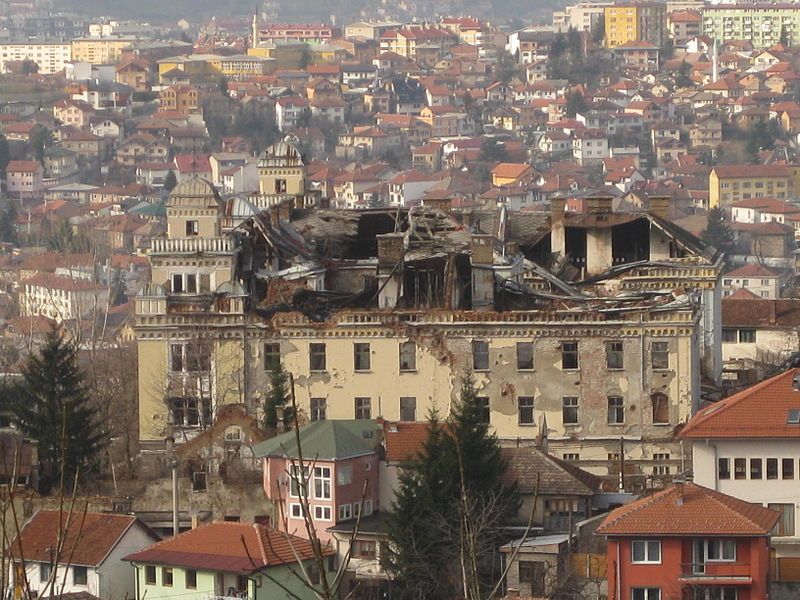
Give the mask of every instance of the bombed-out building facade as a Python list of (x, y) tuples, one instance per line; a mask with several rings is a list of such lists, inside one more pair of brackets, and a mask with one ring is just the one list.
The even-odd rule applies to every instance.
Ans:
[(720, 256), (714, 249), (665, 220), (657, 198), (648, 213), (612, 214), (610, 199), (596, 197), (585, 214), (565, 214), (563, 202), (555, 200), (550, 213), (496, 210), (454, 211), (444, 199), (405, 209), (333, 210), (290, 196), (260, 212), (243, 199), (222, 201), (210, 184), (196, 178), (176, 186), (168, 203), (168, 237), (154, 241), (149, 253), (154, 280), (136, 297), (136, 328), (139, 352), (140, 437), (143, 451), (162, 451), (167, 436), (186, 441), (211, 424), (219, 407), (236, 403), (259, 415), (270, 385), (270, 372), (278, 360), (292, 376), (300, 420), (374, 418), (396, 421), (425, 420), (432, 409), (444, 417), (459, 395), (463, 377), (472, 377), (487, 420), (505, 445), (541, 443), (549, 452), (602, 475), (623, 471), (633, 476), (665, 476), (677, 472), (681, 454), (674, 432), (691, 416), (699, 401), (701, 379), (718, 376)]

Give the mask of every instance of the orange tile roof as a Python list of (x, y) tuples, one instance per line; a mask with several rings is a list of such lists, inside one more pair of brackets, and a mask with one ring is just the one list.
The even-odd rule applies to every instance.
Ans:
[(428, 435), (428, 422), (385, 422), (384, 429), (385, 458), (387, 462), (399, 463), (408, 462), (414, 460), (422, 450)]
[[(681, 438), (694, 439), (717, 438), (721, 439), (740, 438), (754, 439), (763, 438), (800, 438), (800, 424), (788, 424), (787, 419), (790, 410), (800, 410), (800, 391), (793, 390), (793, 378), (800, 375), (800, 369), (791, 369), (755, 385), (703, 409), (696, 414), (684, 428), (680, 434)], [(749, 301), (736, 301), (737, 305)]]
[[(313, 558), (313, 549), (310, 541), (258, 524), (218, 522), (205, 525), (157, 543), (150, 547), (127, 556), (123, 560), (139, 563), (158, 564), (246, 574), (268, 567), (286, 564), (296, 563), (298, 556), (302, 561)], [(331, 555), (335, 552), (329, 546), (323, 549), (323, 555)]]
[(692, 483), (674, 485), (667, 489), (616, 509), (610, 513), (596, 531), (599, 535), (618, 536), (651, 535), (656, 536), (715, 536), (752, 537), (767, 536), (779, 518), (779, 513), (756, 504), (750, 503)]
[(11, 544), (11, 554), (16, 558), (24, 557), (26, 561), (41, 562), (48, 562), (52, 560), (50, 549), (57, 545), (59, 531), (65, 531), (61, 561), (69, 557), (71, 564), (94, 567), (100, 565), (130, 527), (136, 524), (156, 541), (158, 537), (134, 516), (99, 513), (86, 513), (85, 517), (79, 512), (73, 513), (67, 528), (67, 513), (51, 510), (39, 510), (23, 529), (19, 537)]
[(492, 171), (492, 176), (503, 178), (518, 178), (533, 170), (529, 164), (505, 163), (499, 163)]

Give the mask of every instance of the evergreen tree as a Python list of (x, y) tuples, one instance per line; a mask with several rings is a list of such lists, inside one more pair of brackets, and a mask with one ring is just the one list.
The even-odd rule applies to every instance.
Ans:
[(41, 349), (28, 357), (22, 371), (22, 380), (11, 392), (12, 419), (19, 430), (37, 442), (41, 474), (41, 487), (45, 491), (58, 481), (63, 471), (67, 481), (77, 472), (84, 474), (97, 469), (100, 453), (106, 442), (106, 436), (92, 406), (83, 374), (78, 367), (75, 347), (64, 339), (60, 333), (54, 329), (48, 333)]
[(163, 186), (166, 191), (171, 192), (177, 185), (177, 178), (175, 173), (171, 168), (165, 177), (164, 181)]
[[(460, 540), (457, 536), (465, 520), (485, 519), (490, 507), (493, 527), (484, 528), (479, 547), (483, 549), (475, 558), (486, 585), (492, 580), (492, 560), (497, 541), (492, 533), (515, 517), (520, 504), (516, 487), (506, 487), (502, 479), (506, 469), (497, 437), (489, 431), (485, 405), (477, 397), (471, 377), (464, 377), (460, 397), (446, 423), (441, 424), (436, 413), (429, 415), (428, 436), (421, 455), (402, 472), (390, 519), (389, 532), (392, 544), (388, 567), (396, 576), (403, 597), (423, 597), (427, 599), (450, 599), (454, 589), (461, 589), (462, 574), (459, 563)], [(462, 503), (462, 484), (469, 508)]]
[(288, 404), (290, 399), (289, 384), (289, 378), (287, 373), (279, 361), (271, 365), (270, 380), (270, 389), (265, 401), (265, 428), (276, 428), (278, 425), (278, 408), (283, 408), (283, 417), (282, 421), (284, 425), (291, 423), (292, 419), (291, 408)]
[(482, 163), (503, 162), (508, 161), (508, 156), (505, 145), (493, 138), (484, 138), (481, 142), (481, 151), (480, 160)]
[(0, 135), (0, 174), (4, 174), (8, 164), (10, 162), (11, 158), (9, 145), (7, 140), (4, 136)]
[(16, 226), (17, 212), (15, 203), (13, 201), (9, 201), (4, 207), (0, 207), (0, 242), (13, 243), (17, 243), (17, 233)]
[(677, 72), (675, 79), (675, 85), (680, 88), (691, 87), (695, 84), (691, 77), (691, 65), (687, 61), (683, 60)]
[(786, 25), (782, 25), (780, 33), (779, 43), (786, 49), (790, 47), (788, 32), (785, 26)]
[(585, 111), (587, 107), (584, 96), (579, 91), (569, 92), (566, 99), (565, 113), (568, 118), (573, 119), (579, 113)]
[(728, 224), (723, 209), (716, 207), (709, 211), (708, 216), (707, 227), (702, 233), (702, 239), (719, 250), (727, 253), (732, 251), (735, 246), (735, 242), (732, 230)]

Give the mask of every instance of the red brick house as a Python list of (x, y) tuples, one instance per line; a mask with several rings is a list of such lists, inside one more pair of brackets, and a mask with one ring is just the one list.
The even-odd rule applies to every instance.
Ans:
[(607, 565), (609, 600), (668, 600), (673, 599), (762, 600), (769, 597), (769, 550), (770, 532), (779, 519), (779, 513), (691, 483), (677, 485), (612, 511), (595, 533), (607, 537)]

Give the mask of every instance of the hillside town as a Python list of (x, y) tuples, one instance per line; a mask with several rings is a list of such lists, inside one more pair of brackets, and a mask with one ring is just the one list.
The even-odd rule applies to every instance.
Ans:
[(347, 24), (282, 21), (280, 4), (265, 2), (251, 13), (143, 21), (65, 12), (42, 0), (0, 1), (0, 600), (527, 600), (789, 600), (800, 597), (800, 4), (687, 0), (593, 0), (542, 11), (538, 22), (453, 12), (448, 3), (378, 3)]

